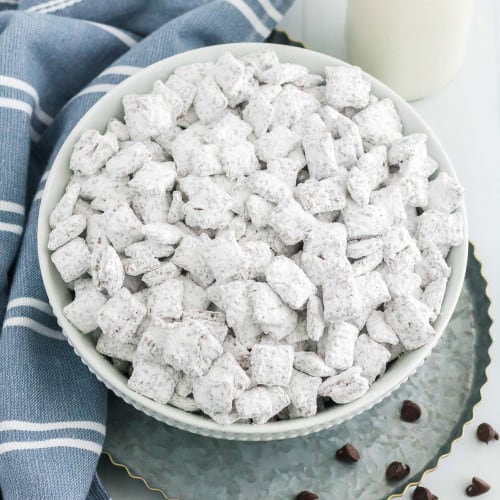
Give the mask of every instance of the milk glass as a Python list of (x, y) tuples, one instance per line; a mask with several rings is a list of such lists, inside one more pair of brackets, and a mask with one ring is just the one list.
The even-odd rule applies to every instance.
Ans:
[(351, 63), (357, 65), (390, 86), (407, 100), (414, 100), (431, 94), (445, 86), (456, 76), (463, 62), (474, 5), (474, 0), (348, 0), (346, 24), (346, 40), (348, 56)]

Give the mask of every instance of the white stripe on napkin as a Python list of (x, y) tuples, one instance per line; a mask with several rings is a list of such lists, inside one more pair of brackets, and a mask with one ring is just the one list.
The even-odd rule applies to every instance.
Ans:
[(17, 99), (8, 98), (0, 97), (0, 108), (6, 108), (19, 110), (24, 112), (30, 115), (34, 112), (32, 106), (25, 102)]
[(73, 98), (91, 93), (105, 93), (109, 91), (115, 87), (117, 85), (113, 84), (97, 84), (87, 87), (74, 96)]
[(113, 35), (121, 41), (130, 48), (136, 45), (137, 41), (121, 30), (111, 26), (105, 24), (89, 21), (84, 21), (86, 22), (100, 28), (105, 31)]
[(143, 68), (142, 67), (123, 65), (115, 65), (117, 66), (112, 66), (106, 69), (98, 75), (98, 77), (102, 77), (102, 76), (110, 74), (127, 75), (132, 75)]
[(273, 6), (269, 0), (257, 0), (259, 4), (263, 7), (266, 12), (271, 18), (277, 22), (281, 21), (282, 15), (275, 7)]
[(0, 443), (0, 454), (8, 453), (9, 452), (23, 450), (42, 449), (60, 447), (65, 447), (76, 448), (93, 452), (99, 455), (102, 449), (102, 446), (92, 441), (69, 438), (59, 438), (57, 439), (50, 439), (38, 441), (30, 441), (26, 442), (18, 441)]
[(104, 437), (106, 429), (104, 425), (100, 423), (92, 421), (66, 421), (45, 423), (31, 422), (15, 420), (11, 420), (9, 421), (0, 421), (0, 432), (5, 431), (26, 431), (41, 432), (65, 429), (83, 429), (95, 431), (103, 435)]
[(16, 234), (21, 235), (23, 231), (23, 226), (15, 224), (0, 222), (0, 231), (7, 232), (15, 233)]
[(24, 215), (25, 211), (25, 209), (23, 205), (9, 201), (4, 200), (0, 200), (0, 211), (15, 213), (20, 215)]
[(38, 191), (35, 195), (33, 199), (33, 202), (40, 200), (42, 198), (44, 190), (43, 191), (43, 187), (42, 189)]
[(3, 326), (4, 328), (11, 327), (24, 327), (44, 336), (58, 340), (65, 340), (65, 338), (61, 331), (51, 329), (40, 323), (30, 318), (22, 317), (12, 317), (5, 320)]
[(267, 37), (271, 30), (265, 26), (252, 9), (242, 0), (225, 0), (238, 10), (241, 11), (240, 12), (260, 35), (264, 37)]
[(16, 78), (0, 75), (0, 86), (4, 86), (20, 90), (30, 95), (34, 99), (35, 103), (35, 107), (34, 114), (40, 121), (46, 125), (50, 125), (53, 121), (53, 118), (46, 113), (39, 105), (39, 97), (38, 93), (34, 87), (22, 80)]
[(39, 310), (49, 315), (53, 316), (52, 309), (49, 304), (41, 300), (30, 297), (20, 297), (10, 301), (7, 306), (7, 309), (11, 309), (17, 307), (23, 307), (21, 306), (31, 307)]
[(81, 2), (83, 0), (51, 0), (49, 1), (32, 7), (26, 10), (42, 14), (58, 11), (71, 6)]

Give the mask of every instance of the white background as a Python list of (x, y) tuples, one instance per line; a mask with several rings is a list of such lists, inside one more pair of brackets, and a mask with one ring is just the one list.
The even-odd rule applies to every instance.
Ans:
[[(451, 157), (466, 192), (470, 237), (476, 246), (476, 253), (483, 266), (483, 272), (489, 283), (489, 294), (493, 303), (490, 313), (494, 320), (498, 317), (500, 298), (500, 176), (499, 78), (500, 62), (499, 53), (500, 5), (496, 0), (477, 0), (466, 61), (459, 76), (446, 88), (432, 96), (413, 103), (415, 108), (433, 128)], [(422, 484), (429, 488), (442, 500), (458, 500), (466, 497), (464, 491), (472, 476), (478, 476), (490, 483), (492, 488), (484, 499), (500, 499), (500, 441), (487, 446), (477, 441), (475, 431), (478, 424), (486, 420), (500, 430), (500, 343), (496, 342), (490, 352), (493, 362), (488, 371), (490, 381), (483, 393), (483, 403), (477, 408), (474, 422), (466, 428), (464, 438), (455, 444), (450, 456), (442, 460), (437, 470), (427, 475)], [(344, 26), (346, 0), (297, 0), (280, 25), (293, 38), (303, 41), (308, 48), (345, 59)], [(160, 498), (160, 495), (147, 492), (141, 482), (129, 480), (123, 471), (108, 466), (102, 469), (103, 480), (116, 500)], [(495, 337), (499, 327), (494, 323), (491, 334)], [(404, 498), (411, 499), (411, 491)]]

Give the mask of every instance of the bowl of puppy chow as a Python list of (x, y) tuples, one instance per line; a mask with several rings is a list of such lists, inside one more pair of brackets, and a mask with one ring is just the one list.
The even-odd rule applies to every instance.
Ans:
[(206, 47), (167, 58), (136, 73), (108, 93), (87, 112), (67, 138), (51, 168), (41, 202), (38, 230), (38, 247), (42, 275), (51, 306), (66, 337), (84, 363), (113, 392), (144, 413), (173, 426), (202, 435), (236, 440), (271, 440), (300, 436), (331, 427), (371, 408), (407, 380), (425, 360), (442, 335), (456, 305), (463, 282), (467, 259), (467, 230), (462, 188), (444, 148), (415, 110), (389, 88), (361, 70), (329, 56), (297, 47), (245, 43)]

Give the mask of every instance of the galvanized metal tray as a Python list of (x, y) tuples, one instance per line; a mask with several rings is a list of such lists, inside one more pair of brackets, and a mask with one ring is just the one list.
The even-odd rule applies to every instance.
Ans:
[[(442, 457), (449, 453), (454, 441), (461, 437), (464, 426), (472, 419), (474, 406), (481, 400), (481, 389), (486, 382), (486, 369), (490, 360), (488, 351), (492, 341), (489, 331), (492, 322), (488, 312), (490, 302), (486, 294), (486, 282), (481, 273), (481, 267), (470, 244), (467, 274), (462, 294), (454, 314), (441, 341), (421, 368), (401, 387), (372, 409), (334, 428), (311, 436), (272, 442), (236, 442), (206, 438), (169, 427), (139, 412), (114, 396), (110, 400), (108, 431), (104, 449), (115, 465), (126, 467), (131, 477), (144, 480), (147, 488), (160, 490), (164, 497), (185, 500), (213, 499), (244, 500), (271, 499), (291, 499), (301, 490), (308, 489), (319, 494), (321, 499), (349, 500), (353, 499), (376, 500), (399, 496), (411, 485), (418, 482), (426, 472), (435, 468)], [(400, 404), (405, 398), (417, 401), (423, 408), (422, 418), (414, 424), (402, 422), (399, 417)], [(385, 479), (385, 467), (395, 459), (411, 465), (411, 474), (403, 481), (389, 484)], [(362, 458), (356, 465), (346, 465), (335, 460), (335, 450), (350, 441), (360, 450)]]

